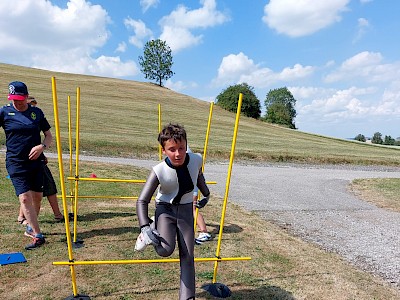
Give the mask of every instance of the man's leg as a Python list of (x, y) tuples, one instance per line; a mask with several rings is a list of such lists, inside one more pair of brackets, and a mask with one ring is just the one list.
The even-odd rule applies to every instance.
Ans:
[(55, 194), (47, 196), (48, 201), (52, 209), (55, 219), (62, 219), (63, 217), (63, 216), (60, 210), (58, 203), (57, 195)]
[(41, 203), (43, 194), (42, 192), (38, 192), (32, 191), (33, 203), (35, 210), (38, 218), (40, 211), (41, 207)]
[[(31, 227), (34, 235), (41, 233), (40, 232), (39, 223), (38, 223), (36, 206), (34, 204), (33, 193), (38, 193), (36, 192), (29, 191), (19, 195), (19, 202), (20, 200), (21, 209), (28, 223)], [(39, 205), (39, 210), (40, 208), (40, 203)], [(40, 195), (43, 193), (39, 193)]]

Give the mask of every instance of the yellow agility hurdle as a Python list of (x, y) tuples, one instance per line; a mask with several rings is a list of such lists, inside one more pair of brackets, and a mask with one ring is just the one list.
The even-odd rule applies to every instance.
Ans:
[[(62, 262), (53, 262), (53, 265), (60, 266), (69, 266), (71, 275), (73, 294), (73, 299), (77, 297), (82, 300), (85, 299), (91, 299), (87, 296), (78, 294), (76, 279), (75, 265), (94, 265), (117, 264), (134, 264), (167, 263), (176, 263), (180, 261), (179, 259), (160, 259), (138, 260), (118, 260), (96, 261), (75, 261), (72, 249), (72, 240), (71, 236), (67, 204), (67, 198), (71, 198), (75, 201), (73, 202), (74, 216), (74, 222), (76, 225), (77, 217), (77, 199), (85, 196), (78, 196), (78, 180), (93, 181), (101, 181), (110, 182), (114, 179), (96, 178), (79, 178), (79, 167), (78, 163), (79, 157), (79, 111), (80, 91), (77, 87), (77, 127), (76, 158), (75, 177), (72, 177), (72, 166), (70, 162), (70, 175), (69, 180), (75, 180), (74, 191), (74, 195), (67, 196), (64, 182), (65, 178), (63, 169), (62, 152), (59, 121), (57, 92), (56, 85), (56, 79), (52, 76), (52, 88), (54, 115), (56, 132), (57, 150), (60, 176), (61, 192), (65, 222), (65, 226), (68, 250), (68, 261)], [(236, 117), (234, 135), (232, 143), (231, 156), (228, 173), (224, 201), (221, 218), (217, 249), (215, 257), (211, 258), (195, 258), (195, 262), (214, 262), (214, 272), (212, 284), (203, 286), (203, 288), (213, 294), (213, 290), (224, 288), (229, 289), (222, 284), (216, 283), (218, 263), (224, 261), (241, 261), (250, 260), (252, 257), (228, 257), (226, 258), (220, 257), (220, 251), (223, 227), (227, 203), (229, 189), (231, 170), (232, 172), (233, 156), (235, 146), (242, 100), (242, 94), (239, 95), (238, 109)], [(74, 235), (76, 238), (76, 226), (74, 226)], [(139, 183), (143, 183), (133, 179), (132, 182)], [(125, 182), (127, 180), (117, 179), (121, 182)], [(159, 113), (159, 121), (162, 120)], [(105, 196), (94, 196), (99, 198)], [(207, 182), (211, 184), (216, 182)], [(73, 156), (70, 153), (70, 158)], [(71, 142), (70, 149), (72, 149)]]

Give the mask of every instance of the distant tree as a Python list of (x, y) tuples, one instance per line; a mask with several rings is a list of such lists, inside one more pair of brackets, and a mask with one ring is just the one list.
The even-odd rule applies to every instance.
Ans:
[(266, 96), (265, 102), (266, 112), (265, 119), (267, 122), (282, 125), (296, 130), (294, 120), (297, 114), (295, 107), (296, 101), (290, 91), (286, 87), (270, 90)]
[(371, 140), (371, 143), (376, 144), (383, 144), (382, 135), (380, 132), (375, 132)]
[(216, 98), (216, 104), (220, 106), (226, 110), (234, 112), (237, 110), (239, 95), (241, 93), (243, 94), (241, 112), (248, 117), (258, 119), (261, 115), (261, 105), (259, 100), (256, 96), (254, 92), (254, 88), (250, 86), (246, 83), (240, 83), (229, 87), (221, 92)]
[(360, 134), (358, 134), (354, 139), (354, 140), (364, 142), (366, 142), (366, 139), (364, 135)]
[(159, 86), (162, 86), (162, 82), (172, 77), (174, 73), (171, 69), (173, 63), (173, 59), (170, 47), (166, 43), (166, 42), (159, 39), (146, 42), (144, 49), (144, 55), (139, 57), (139, 63), (141, 67), (141, 71), (145, 76), (146, 79), (157, 80)]
[(389, 135), (390, 136), (385, 135), (383, 143), (385, 145), (394, 145), (395, 143), (395, 139), (393, 138)]

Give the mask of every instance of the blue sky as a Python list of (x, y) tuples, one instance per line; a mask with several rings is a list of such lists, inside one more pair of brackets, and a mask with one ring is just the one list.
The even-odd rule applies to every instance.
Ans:
[(217, 95), (230, 85), (245, 82), (252, 86), (262, 105), (269, 90), (286, 86), (297, 100), (295, 125), (302, 131), (342, 138), (351, 138), (360, 133), (370, 137), (376, 132), (396, 138), (400, 136), (400, 27), (400, 0), (331, 0), (327, 1), (315, 0), (203, 0), (191, 1), (159, 0), (91, 0), (0, 0), (0, 62), (57, 71), (120, 78), (138, 81), (147, 81), (141, 73), (138, 58), (143, 52), (143, 47), (147, 40), (159, 38), (165, 40), (172, 50), (175, 75), (164, 84), (169, 88), (205, 101), (214, 101)]

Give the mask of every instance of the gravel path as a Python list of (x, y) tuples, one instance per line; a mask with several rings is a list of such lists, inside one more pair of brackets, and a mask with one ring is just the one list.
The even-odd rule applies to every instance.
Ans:
[[(317, 244), (322, 248), (339, 254), (352, 264), (364, 270), (380, 276), (389, 282), (400, 288), (400, 241), (398, 237), (400, 230), (400, 214), (382, 209), (361, 200), (348, 192), (347, 187), (351, 180), (358, 178), (379, 178), (390, 177), (400, 178), (400, 168), (346, 166), (310, 166), (291, 164), (281, 164), (247, 165), (235, 163), (232, 172), (228, 199), (232, 202), (257, 213), (263, 218), (279, 225), (305, 240)], [(205, 167), (206, 180), (215, 181), (219, 184), (209, 186), (212, 191), (224, 197), (225, 193), (228, 164), (219, 164), (207, 163)], [(106, 158), (113, 163), (134, 165), (147, 168), (152, 166), (157, 162), (135, 159)], [(81, 160), (104, 161), (104, 158), (81, 156)]]

